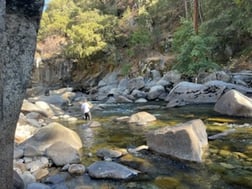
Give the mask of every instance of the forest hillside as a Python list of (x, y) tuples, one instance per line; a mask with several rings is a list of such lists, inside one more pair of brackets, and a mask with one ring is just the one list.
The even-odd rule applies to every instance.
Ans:
[[(72, 84), (81, 83), (85, 86), (83, 81), (87, 81), (93, 85), (105, 74), (115, 69), (119, 69), (122, 75), (130, 77), (141, 75), (149, 67), (163, 64), (162, 72), (174, 69), (178, 70), (187, 78), (195, 78), (200, 71), (209, 72), (224, 69), (230, 71), (238, 71), (252, 68), (252, 4), (245, 0), (198, 0), (198, 9), (195, 9), (195, 1), (185, 0), (51, 0), (44, 12), (39, 33), (37, 56), (45, 63), (50, 65), (59, 64), (65, 65), (68, 74), (62, 74), (60, 79)], [(197, 10), (198, 29), (196, 33), (193, 16)]]

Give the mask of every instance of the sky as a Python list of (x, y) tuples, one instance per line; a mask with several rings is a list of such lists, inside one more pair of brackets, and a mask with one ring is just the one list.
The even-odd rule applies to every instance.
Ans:
[(44, 11), (46, 8), (46, 7), (50, 0), (45, 0), (44, 7)]

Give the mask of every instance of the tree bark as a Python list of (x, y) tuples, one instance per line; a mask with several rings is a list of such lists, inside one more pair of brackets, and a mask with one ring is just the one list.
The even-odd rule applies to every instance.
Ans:
[(188, 2), (189, 1), (185, 0), (184, 1), (185, 14), (185, 18), (188, 19), (189, 18), (188, 7)]
[(194, 22), (194, 26), (195, 34), (198, 35), (198, 0), (194, 0), (194, 17), (193, 18)]
[(0, 0), (0, 42), (1, 40), (0, 49), (0, 133), (1, 131), (0, 139), (0, 183), (1, 189), (13, 189), (13, 158), (14, 138), (16, 126), (23, 100), (24, 99), (27, 85), (31, 77), (31, 73), (33, 65), (34, 53), (35, 53), (37, 33), (43, 8), (44, 0), (21, 0), (23, 1), (15, 0)]

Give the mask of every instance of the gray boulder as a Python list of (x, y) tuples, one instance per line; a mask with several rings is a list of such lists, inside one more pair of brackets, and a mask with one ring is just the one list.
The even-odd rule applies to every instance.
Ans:
[(179, 71), (173, 70), (171, 71), (170, 71), (163, 75), (164, 76), (160, 79), (163, 81), (167, 81), (173, 83), (175, 85), (181, 81), (181, 73), (177, 72)]
[(153, 85), (155, 86), (151, 87), (147, 95), (147, 99), (150, 100), (154, 100), (158, 98), (162, 93), (165, 93), (165, 90), (163, 86), (161, 85)]
[(128, 87), (128, 88), (130, 92), (134, 90), (135, 89), (140, 89), (144, 87), (145, 85), (144, 78), (142, 76), (138, 76), (140, 77), (134, 78), (129, 80)]
[(43, 111), (47, 113), (48, 117), (51, 117), (55, 114), (52, 107), (51, 106), (51, 105), (46, 102), (42, 101), (36, 101), (35, 103), (37, 106), (38, 107)]
[(190, 104), (209, 103), (215, 103), (217, 100), (222, 94), (225, 89), (225, 86), (209, 85), (198, 84), (189, 82), (181, 82), (178, 84), (173, 88), (165, 99), (168, 102), (167, 107), (183, 106), (184, 105)]
[(113, 86), (117, 86), (118, 84), (118, 71), (113, 71), (115, 72), (111, 72), (106, 75), (103, 79), (99, 81), (98, 86), (99, 87), (103, 87), (109, 85)]
[(252, 82), (251, 84), (252, 78), (252, 71), (241, 71), (243, 72), (236, 73), (232, 73), (232, 83), (237, 84), (239, 84), (245, 86), (250, 86), (251, 88)]
[(60, 141), (55, 143), (46, 149), (46, 155), (53, 161), (56, 166), (62, 166), (67, 164), (71, 164), (80, 163), (80, 155), (78, 151), (70, 145), (65, 142)]
[(252, 94), (252, 89), (245, 86), (243, 86), (239, 84), (228, 83), (223, 81), (215, 80), (211, 81), (210, 81), (204, 84), (204, 85), (211, 86), (222, 87), (220, 88), (225, 87), (225, 91), (223, 92), (226, 92), (233, 89), (238, 91), (243, 94)]
[(28, 183), (27, 189), (50, 189), (50, 187), (44, 184), (40, 183), (30, 183), (29, 185)]
[(212, 103), (216, 103), (220, 96), (226, 92), (232, 89), (234, 89), (242, 93), (243, 94), (252, 94), (252, 89), (242, 86), (217, 80), (213, 80), (203, 84), (199, 84), (188, 82), (181, 82), (178, 84), (173, 88), (165, 99), (168, 102), (167, 107), (183, 106), (184, 105), (191, 104)]
[(25, 141), (19, 145), (19, 147), (25, 149), (27, 145), (28, 146), (34, 146), (39, 151), (44, 152), (48, 147), (57, 142), (64, 141), (75, 149), (79, 150), (82, 146), (82, 143), (80, 138), (78, 134), (75, 132), (71, 130), (56, 122), (53, 122), (48, 125), (40, 129), (30, 138)]
[(120, 80), (118, 86), (119, 91), (123, 92), (125, 90), (128, 88), (128, 84), (129, 80), (126, 78), (124, 78)]
[(115, 97), (117, 103), (132, 103), (133, 101), (125, 96), (121, 95), (119, 95)]
[(122, 156), (123, 155), (122, 152), (118, 151), (119, 150), (105, 149), (99, 149), (96, 153), (97, 156), (103, 159), (110, 158), (110, 159), (114, 158), (118, 158)]
[(214, 109), (215, 111), (225, 115), (233, 116), (252, 117), (252, 99), (235, 90), (231, 90), (227, 92), (215, 103)]
[(39, 101), (43, 101), (49, 104), (52, 104), (58, 106), (62, 106), (68, 104), (68, 100), (64, 99), (61, 95), (57, 94), (52, 94), (54, 95), (46, 96), (40, 96), (35, 100)]
[(135, 103), (144, 103), (149, 102), (144, 98), (140, 98), (136, 100), (135, 99)]
[(168, 126), (164, 128), (158, 129), (154, 131), (150, 131), (147, 135), (147, 146), (152, 150), (157, 152), (161, 154), (172, 156), (180, 159), (199, 162), (203, 162), (203, 156), (205, 148), (208, 146), (208, 140), (206, 130), (204, 123), (198, 119), (183, 123), (173, 127)]
[(135, 123), (139, 125), (143, 125), (149, 122), (155, 121), (156, 119), (157, 118), (153, 115), (147, 112), (141, 111), (143, 112), (134, 113), (136, 114), (131, 115), (128, 121), (130, 123)]
[(31, 101), (25, 100), (24, 99), (21, 109), (21, 111), (26, 113), (31, 112), (36, 112), (42, 114), (44, 116), (49, 116), (47, 112), (43, 110), (39, 107), (33, 103), (29, 102)]
[(85, 166), (81, 164), (73, 164), (69, 166), (68, 171), (71, 175), (83, 175), (85, 171)]
[(143, 91), (141, 91), (137, 89), (136, 89), (132, 91), (131, 95), (135, 98), (145, 98), (146, 97), (146, 93)]
[(27, 162), (25, 163), (26, 169), (30, 171), (32, 173), (33, 173), (39, 170), (39, 169), (48, 168), (49, 166), (49, 161), (47, 157), (40, 156), (42, 157), (37, 157), (33, 158), (33, 161)]
[(43, 179), (44, 178), (49, 175), (49, 170), (46, 168), (42, 168), (44, 169), (39, 169), (32, 174), (35, 176), (35, 177), (37, 181), (39, 181)]
[(24, 189), (25, 187), (24, 183), (22, 179), (16, 171), (13, 171), (13, 189)]
[(22, 173), (23, 174), (19, 176), (21, 177), (23, 181), (25, 186), (27, 186), (29, 184), (36, 182), (36, 180), (35, 176), (30, 173), (31, 172), (25, 171), (26, 172)]
[(111, 94), (111, 90), (115, 88), (117, 86), (111, 85), (106, 85), (98, 89), (97, 98), (97, 100), (102, 100), (106, 99), (109, 95), (110, 92)]
[(204, 83), (214, 80), (218, 80), (226, 82), (229, 82), (231, 80), (231, 76), (225, 72), (223, 71), (218, 71), (211, 73), (202, 79), (202, 81), (200, 81), (200, 77), (198, 82)]
[(28, 157), (39, 156), (43, 155), (37, 148), (32, 145), (27, 144), (26, 148), (24, 150), (24, 156)]
[(135, 170), (129, 168), (123, 165), (113, 162), (101, 161), (99, 161), (92, 164), (87, 168), (89, 174), (92, 178), (96, 178), (105, 179), (103, 178), (112, 179), (127, 179), (137, 175), (139, 172)]

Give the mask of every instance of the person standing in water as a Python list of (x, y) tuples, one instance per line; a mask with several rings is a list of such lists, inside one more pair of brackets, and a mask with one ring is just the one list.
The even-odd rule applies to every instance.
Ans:
[(88, 102), (87, 99), (84, 99), (84, 100), (81, 106), (81, 109), (84, 115), (83, 118), (86, 120), (91, 120), (92, 118), (92, 116), (90, 110), (91, 106)]

